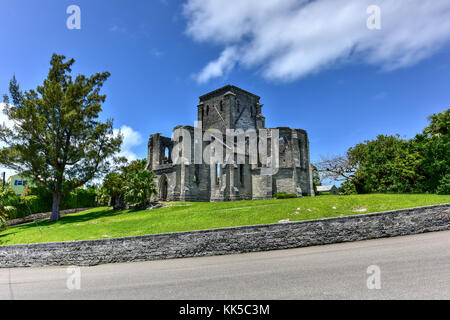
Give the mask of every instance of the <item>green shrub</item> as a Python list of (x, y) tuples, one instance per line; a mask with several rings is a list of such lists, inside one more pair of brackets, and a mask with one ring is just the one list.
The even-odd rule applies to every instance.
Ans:
[(7, 186), (3, 186), (5, 187), (0, 187), (0, 214), (3, 218), (8, 220), (16, 218), (20, 216), (21, 210), (23, 203), (20, 196), (16, 195), (14, 191)]
[(352, 181), (348, 180), (349, 181), (344, 182), (339, 189), (339, 194), (344, 195), (352, 195), (357, 194), (357, 190), (355, 185)]
[(51, 192), (46, 188), (39, 185), (40, 186), (36, 186), (32, 187), (26, 195), (29, 196), (36, 196), (38, 199), (39, 203), (37, 206), (42, 210), (44, 210), (40, 212), (47, 212), (51, 211), (52, 207), (53, 197)]
[(18, 211), (16, 207), (12, 206), (5, 206), (1, 208), (0, 209), (0, 215), (5, 221), (8, 220), (14, 219), (17, 217), (18, 213)]
[[(94, 189), (89, 189), (79, 188), (63, 196), (61, 201), (60, 210), (79, 208), (96, 207), (97, 205), (96, 199), (97, 197), (97, 191)], [(40, 187), (33, 187), (27, 195), (33, 197), (30, 201), (29, 205), (32, 209), (33, 213), (50, 212), (52, 209), (52, 193), (47, 189), (43, 187), (39, 186)]]
[(157, 194), (155, 182), (155, 176), (153, 172), (148, 170), (140, 170), (140, 171), (130, 174), (126, 183), (125, 188), (125, 200), (130, 204), (138, 208), (145, 208), (148, 204), (152, 195)]
[(6, 224), (6, 220), (3, 214), (1, 212), (0, 214), (0, 232), (5, 230), (7, 225)]
[(26, 195), (21, 197), (22, 199), (23, 204), (22, 206), (26, 215), (31, 214), (48, 212), (51, 211), (51, 204), (48, 203), (42, 200), (39, 196), (33, 195)]
[(440, 180), (439, 185), (437, 188), (437, 194), (446, 195), (450, 194), (450, 174), (447, 174)]
[(73, 191), (68, 194), (64, 195), (61, 205), (63, 209), (85, 208), (92, 207), (97, 207), (97, 191), (94, 189), (86, 189), (80, 188)]
[(297, 195), (296, 194), (292, 194), (284, 192), (279, 192), (281, 193), (275, 193), (273, 197), (277, 199), (284, 199), (297, 198)]
[[(3, 187), (0, 186), (0, 214), (4, 220), (9, 220), (23, 218), (32, 214), (50, 212), (52, 208), (52, 195), (50, 191), (42, 187), (33, 187), (27, 190), (26, 194), (22, 196), (15, 195), (17, 194), (7, 186)], [(80, 188), (75, 191), (65, 195), (62, 200), (61, 209), (85, 208), (97, 206), (97, 191), (94, 189), (86, 189)]]
[(76, 207), (78, 208), (97, 207), (98, 192), (96, 189), (90, 188), (88, 189), (78, 189), (77, 192), (76, 197), (77, 195)]

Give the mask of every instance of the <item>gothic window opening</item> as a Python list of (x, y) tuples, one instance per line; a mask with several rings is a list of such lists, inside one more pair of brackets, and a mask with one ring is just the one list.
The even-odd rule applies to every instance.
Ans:
[(165, 164), (169, 163), (170, 156), (170, 152), (168, 147), (165, 147), (164, 149), (164, 153), (163, 164)]
[[(263, 166), (261, 161), (260, 148), (258, 143), (257, 150), (257, 165), (260, 169)], [(260, 137), (259, 139), (261, 139)]]
[(242, 164), (240, 164), (239, 169), (239, 177), (240, 185), (243, 186), (244, 186), (244, 165)]
[(211, 156), (214, 157), (215, 155), (215, 143), (214, 145), (215, 138), (213, 135), (211, 138), (211, 144), (210, 142), (211, 148), (210, 147)]
[(217, 163), (216, 166), (216, 184), (219, 184), (220, 183), (221, 175), (221, 167), (220, 163)]
[(286, 163), (286, 158), (284, 156), (286, 153), (288, 149), (288, 141), (286, 137), (280, 137), (279, 144), (279, 150), (280, 156), (283, 155), (283, 163)]
[(199, 169), (200, 165), (196, 164), (194, 167), (194, 181), (195, 183), (199, 183), (200, 181), (199, 173)]
[(163, 175), (160, 179), (159, 192), (160, 196), (160, 200), (165, 201), (167, 201), (168, 193), (168, 180), (166, 175)]
[(305, 154), (302, 148), (302, 140), (300, 139), (298, 139), (299, 154), (300, 160), (300, 167), (304, 169), (305, 168), (306, 168)]
[(183, 156), (183, 137), (182, 135), (179, 139), (179, 157), (182, 158)]
[(288, 143), (288, 139), (285, 137), (280, 137), (279, 143), (280, 147), (280, 152), (281, 150), (281, 149), (285, 149), (288, 148), (289, 144)]

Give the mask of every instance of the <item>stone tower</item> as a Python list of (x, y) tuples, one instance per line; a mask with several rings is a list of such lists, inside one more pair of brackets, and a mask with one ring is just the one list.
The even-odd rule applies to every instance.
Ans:
[(203, 124), (203, 130), (207, 130), (211, 128), (221, 130), (224, 134), (226, 129), (241, 129), (245, 131), (249, 129), (259, 129), (265, 127), (265, 118), (262, 114), (262, 104), (260, 104), (260, 97), (251, 93), (234, 86), (229, 85), (211, 92), (200, 97), (200, 102), (198, 105), (198, 121)]

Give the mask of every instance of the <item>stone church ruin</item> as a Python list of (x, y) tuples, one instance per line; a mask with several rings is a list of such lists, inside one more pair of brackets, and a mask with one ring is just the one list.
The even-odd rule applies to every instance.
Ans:
[(198, 121), (196, 126), (179, 126), (175, 127), (171, 138), (163, 136), (159, 133), (151, 134), (148, 145), (148, 161), (147, 168), (156, 174), (158, 193), (155, 200), (168, 201), (223, 201), (265, 199), (271, 199), (275, 193), (285, 192), (303, 196), (314, 196), (308, 138), (306, 130), (284, 127), (266, 128), (259, 96), (230, 85), (221, 88), (201, 96), (198, 106)]

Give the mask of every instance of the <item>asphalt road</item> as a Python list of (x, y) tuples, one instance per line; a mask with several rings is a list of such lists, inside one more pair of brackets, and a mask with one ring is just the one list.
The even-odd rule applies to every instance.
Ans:
[[(445, 231), (410, 236), (277, 251), (235, 255), (167, 260), (139, 263), (113, 264), (79, 269), (81, 277), (77, 278), (77, 270), (68, 270), (64, 267), (0, 269), (0, 300), (7, 299), (450, 299), (450, 231)], [(381, 289), (367, 289), (367, 279), (372, 275), (367, 273), (368, 266), (378, 266)]]

